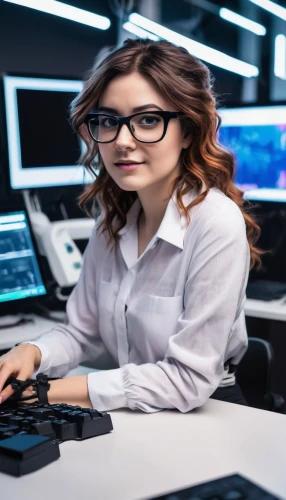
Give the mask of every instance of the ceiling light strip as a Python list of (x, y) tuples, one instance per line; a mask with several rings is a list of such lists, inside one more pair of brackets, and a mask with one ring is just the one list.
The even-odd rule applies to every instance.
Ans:
[(158, 36), (175, 44), (176, 45), (185, 47), (191, 54), (202, 60), (227, 70), (248, 78), (253, 77), (257, 77), (259, 74), (259, 69), (255, 66), (227, 55), (224, 53), (202, 44), (184, 36), (146, 18), (136, 13), (132, 13), (129, 17), (129, 21), (138, 26)]
[(281, 19), (286, 20), (286, 9), (276, 3), (269, 0), (248, 0), (250, 1), (256, 5), (260, 7), (281, 18)]
[(96, 28), (103, 30), (109, 29), (111, 22), (107, 17), (101, 16), (96, 14), (61, 2), (54, 0), (3, 0), (20, 6), (28, 7), (34, 9), (80, 23)]
[(260, 36), (264, 36), (266, 33), (266, 28), (262, 25), (249, 19), (234, 12), (226, 8), (220, 8), (219, 10), (219, 14), (221, 18), (239, 26), (254, 33), (255, 34)]
[(127, 31), (141, 38), (147, 38), (151, 39), (155, 41), (159, 40), (159, 37), (141, 28), (130, 22), (126, 22), (123, 24), (123, 28)]

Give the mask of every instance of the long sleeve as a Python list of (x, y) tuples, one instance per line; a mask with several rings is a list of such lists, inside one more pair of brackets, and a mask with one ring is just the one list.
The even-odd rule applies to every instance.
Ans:
[(235, 357), (238, 345), (244, 344), (246, 351), (247, 339), (238, 338), (239, 325), (244, 321), (243, 307), (249, 268), (249, 248), (247, 240), (244, 220), (238, 208), (234, 215), (234, 211), (221, 213), (204, 225), (196, 236), (196, 241), (190, 261), (184, 292), (184, 310), (178, 320), (176, 333), (169, 338), (168, 346), (164, 359), (155, 363), (146, 363), (139, 365), (129, 363), (117, 369), (106, 372), (92, 373), (88, 375), (88, 383), (91, 400), (98, 409), (109, 410), (128, 405), (133, 410), (138, 409), (147, 412), (153, 412), (168, 408), (178, 409), (182, 412), (186, 412), (205, 403), (218, 386), (223, 377), (224, 361)]
[(44, 372), (51, 376), (57, 376), (62, 377), (69, 371), (85, 360), (93, 358), (95, 360), (105, 353), (105, 347), (99, 334), (98, 315), (95, 280), (96, 274), (96, 251), (97, 247), (96, 238), (96, 226), (92, 233), (84, 254), (82, 271), (78, 282), (71, 294), (67, 303), (67, 324), (63, 325), (59, 324), (53, 329), (32, 342), (26, 342), (38, 346), (42, 354), (41, 364), (38, 370), (32, 375), (35, 376), (40, 372)]

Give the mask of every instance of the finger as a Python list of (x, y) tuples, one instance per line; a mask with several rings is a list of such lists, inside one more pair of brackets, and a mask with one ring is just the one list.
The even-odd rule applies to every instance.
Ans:
[(11, 365), (8, 364), (10, 363), (4, 363), (0, 368), (0, 395), (1, 397), (1, 392), (8, 378), (12, 375), (14, 371)]
[(23, 398), (24, 397), (33, 395), (35, 392), (35, 388), (32, 386), (27, 387), (22, 393)]
[[(2, 403), (4, 403), (8, 398), (14, 394), (15, 390), (13, 390), (11, 385), (8, 385), (0, 394), (0, 399), (2, 396)], [(23, 380), (27, 380), (29, 377), (30, 376), (26, 373), (28, 372), (20, 372), (17, 377), (17, 379), (23, 381)]]

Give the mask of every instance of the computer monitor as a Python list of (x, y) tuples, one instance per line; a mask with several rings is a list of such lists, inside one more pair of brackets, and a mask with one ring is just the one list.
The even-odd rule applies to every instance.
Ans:
[(3, 114), (6, 142), (7, 161), (11, 188), (15, 190), (20, 190), (45, 187), (64, 186), (80, 184), (92, 182), (93, 178), (82, 166), (77, 163), (84, 148), (84, 144), (73, 130), (68, 119), (68, 110), (71, 102), (81, 90), (83, 83), (79, 80), (73, 80), (22, 76), (2, 75)]
[(234, 153), (236, 161), (236, 172), (235, 183), (241, 190), (245, 191), (244, 198), (251, 200), (281, 202), (286, 202), (286, 104), (258, 106), (247, 106), (232, 108), (220, 108), (218, 112), (222, 119), (222, 123), (219, 133), (219, 141)]
[(0, 313), (2, 314), (9, 310), (9, 305), (13, 305), (14, 310), (17, 310), (17, 303), (22, 302), (23, 305), (34, 300), (39, 300), (39, 297), (47, 295), (47, 291), (45, 286), (39, 264), (37, 248), (34, 241), (26, 211), (24, 210), (7, 210), (0, 208)]

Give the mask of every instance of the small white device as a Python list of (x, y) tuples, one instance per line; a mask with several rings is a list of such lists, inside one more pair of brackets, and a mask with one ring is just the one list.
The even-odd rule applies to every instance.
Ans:
[(39, 246), (39, 250), (41, 254), (46, 256), (52, 273), (59, 286), (64, 287), (74, 286), (77, 282), (79, 278), (82, 266), (82, 255), (73, 240), (80, 239), (89, 239), (90, 235), (95, 223), (94, 219), (73, 219), (51, 222), (43, 212), (31, 212), (30, 218), (35, 235)]

